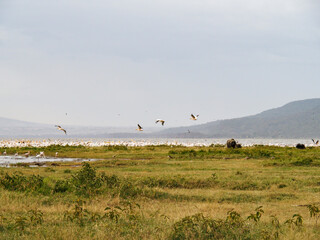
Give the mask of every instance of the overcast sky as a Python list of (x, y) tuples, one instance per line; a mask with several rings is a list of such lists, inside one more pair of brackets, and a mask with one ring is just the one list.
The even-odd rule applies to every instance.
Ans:
[(190, 113), (201, 114), (197, 123), (251, 115), (296, 100), (320, 97), (320, 5), (318, 0), (155, 0), (118, 0), (114, 1), (96, 0), (87, 1), (83, 0), (0, 0), (0, 89), (1, 117), (45, 123), (108, 126), (132, 126), (138, 123), (144, 126), (154, 126), (154, 119), (159, 118), (167, 119), (167, 126), (178, 126), (196, 124), (189, 119)]

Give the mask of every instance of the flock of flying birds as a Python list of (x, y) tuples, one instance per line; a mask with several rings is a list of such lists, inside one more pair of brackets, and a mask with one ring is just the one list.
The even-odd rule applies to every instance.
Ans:
[[(161, 123), (163, 127), (165, 123), (165, 120), (161, 119), (156, 119), (156, 123), (155, 121), (156, 125), (157, 123)], [(57, 129), (63, 131), (67, 136), (67, 131), (64, 129), (59, 125), (55, 125), (55, 126)], [(195, 121), (196, 120), (198, 119), (199, 115), (196, 115), (196, 116), (193, 114), (191, 114), (191, 118), (190, 119)], [(137, 124), (138, 128), (135, 130), (139, 131), (143, 131), (143, 127), (139, 124)], [(190, 133), (189, 129), (188, 132), (189, 133)]]
[[(55, 125), (56, 129), (62, 131), (67, 135), (67, 131), (59, 125)], [(155, 123), (161, 123), (162, 126), (164, 126), (165, 122), (165, 120), (161, 119), (156, 119)], [(199, 115), (197, 115), (191, 114), (191, 118), (190, 119), (194, 121), (198, 119)], [(45, 156), (44, 152), (41, 152), (35, 156), (38, 158), (40, 157), (44, 158)], [(143, 129), (141, 125), (139, 124), (136, 125), (139, 127), (135, 130), (142, 131), (143, 131)], [(317, 145), (319, 144), (319, 140), (317, 140), (311, 139), (314, 144)], [(25, 157), (29, 157), (30, 155), (30, 151), (29, 151), (23, 155), (25, 155)], [(5, 155), (7, 155), (6, 149), (2, 154)], [(55, 155), (56, 157), (58, 156), (58, 152), (57, 151)], [(16, 153), (15, 156), (18, 156), (18, 153)], [(188, 133), (190, 133), (190, 130), (188, 130)]]
[[(156, 123), (161, 123), (163, 127), (165, 123), (165, 120), (161, 119), (156, 119), (155, 123), (158, 124)], [(63, 131), (67, 136), (67, 131), (64, 129), (59, 125), (55, 125), (56, 128), (57, 126), (57, 129)], [(191, 114), (191, 118), (190, 119), (194, 121), (198, 119), (199, 115), (197, 115)], [(143, 131), (143, 127), (139, 124), (136, 125), (139, 127), (135, 130), (139, 131)], [(319, 144), (319, 140), (317, 140), (311, 139), (314, 144), (317, 145)], [(190, 131), (188, 128), (188, 133), (190, 133)]]
[[(59, 125), (55, 125), (56, 129), (62, 131), (67, 135), (67, 131)], [(155, 123), (161, 123), (163, 127), (165, 123), (165, 120), (161, 119), (156, 119)], [(198, 119), (199, 115), (197, 115), (191, 114), (191, 118), (190, 119), (195, 121), (196, 120)], [(40, 157), (44, 158), (45, 156), (44, 152), (41, 152), (35, 156), (38, 158), (40, 158)], [(135, 130), (142, 131), (144, 130), (140, 124), (137, 124), (138, 128)], [(29, 151), (23, 155), (26, 157), (29, 157), (30, 155), (30, 151)], [(6, 149), (2, 154), (5, 155), (7, 155)], [(58, 156), (58, 152), (57, 151), (55, 155), (56, 157)], [(15, 155), (17, 158), (18, 154), (18, 153), (16, 153)], [(189, 133), (190, 133), (189, 129), (188, 132)]]
[[(163, 127), (165, 123), (165, 120), (161, 119), (156, 119), (155, 123), (158, 124), (156, 123), (161, 123)], [(193, 114), (191, 114), (191, 118), (190, 119), (195, 121), (196, 120), (198, 119), (199, 115), (196, 115), (196, 116)], [(137, 124), (138, 128), (135, 130), (139, 131), (143, 131), (143, 129), (141, 125), (139, 124)], [(190, 133), (189, 129), (188, 132)]]

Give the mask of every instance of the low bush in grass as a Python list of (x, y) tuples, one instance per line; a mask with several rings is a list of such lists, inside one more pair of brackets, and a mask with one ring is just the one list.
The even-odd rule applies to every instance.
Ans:
[(49, 194), (50, 192), (50, 187), (44, 182), (44, 178), (38, 175), (25, 176), (19, 173), (15, 173), (11, 175), (10, 176), (7, 172), (6, 174), (0, 177), (0, 184), (3, 188), (11, 191), (34, 192), (39, 192), (45, 194)]
[(143, 186), (147, 186), (153, 188), (153, 187), (168, 188), (183, 188), (187, 189), (206, 188), (211, 188), (217, 185), (217, 183), (216, 178), (212, 177), (207, 178), (203, 179), (195, 179), (187, 178), (179, 176), (174, 176), (172, 177), (158, 177), (160, 178), (154, 177), (149, 177), (144, 179), (140, 182)]
[(250, 239), (250, 230), (247, 225), (244, 224), (244, 220), (241, 218), (239, 214), (235, 212), (231, 212), (226, 220), (222, 220), (205, 217), (202, 213), (186, 217), (175, 223), (172, 228), (172, 232), (170, 238), (174, 240), (189, 239)]
[[(109, 193), (114, 196), (118, 196), (125, 199), (130, 198), (134, 198), (142, 194), (142, 188), (133, 184), (129, 179), (121, 179), (115, 175), (97, 174), (96, 169), (92, 167), (89, 163), (83, 163), (82, 168), (77, 172), (72, 175), (70, 179), (60, 180), (55, 181), (49, 178), (45, 179), (38, 175), (25, 176), (24, 174), (16, 173), (9, 175), (8, 173), (0, 175), (0, 186), (8, 190), (12, 191), (33, 192), (37, 192), (46, 195), (53, 193), (59, 193), (72, 192), (79, 196), (86, 197), (86, 198), (91, 197), (103, 192), (105, 193)], [(53, 182), (53, 184), (47, 184), (47, 182)]]
[(305, 159), (298, 160), (294, 162), (292, 162), (292, 165), (297, 166), (309, 166), (313, 164), (313, 160), (310, 158), (303, 158)]
[(96, 171), (89, 163), (85, 162), (84, 162), (80, 171), (72, 175), (72, 178), (70, 182), (72, 187), (73, 187), (75, 192), (77, 195), (90, 196), (96, 194), (99, 190), (102, 184), (101, 178), (97, 176)]
[(67, 191), (70, 191), (71, 189), (70, 182), (67, 180), (58, 180), (55, 184), (53, 190), (54, 193), (63, 193)]
[(142, 189), (134, 185), (132, 182), (128, 181), (123, 181), (119, 187), (119, 196), (124, 199), (133, 198), (137, 197), (137, 196), (141, 195), (142, 191)]
[(244, 219), (240, 214), (233, 210), (229, 211), (225, 219), (215, 219), (211, 217), (206, 217), (201, 213), (185, 217), (174, 224), (171, 231), (170, 239), (174, 240), (193, 239), (253, 239), (280, 239), (280, 234), (284, 234), (286, 229), (290, 229), (294, 231), (301, 231), (303, 224), (303, 220), (300, 214), (294, 214), (293, 217), (285, 221), (281, 224), (279, 220), (275, 216), (271, 216), (271, 221), (262, 223), (260, 220), (264, 212), (261, 205), (252, 213)]
[(124, 145), (113, 145), (111, 146), (104, 146), (103, 149), (105, 151), (119, 151), (123, 150), (121, 151), (126, 151), (128, 150), (128, 146)]
[(107, 175), (103, 172), (100, 176), (101, 180), (105, 186), (106, 185), (109, 188), (118, 187), (120, 185), (121, 181), (121, 179), (117, 176), (113, 174), (114, 175), (109, 176)]

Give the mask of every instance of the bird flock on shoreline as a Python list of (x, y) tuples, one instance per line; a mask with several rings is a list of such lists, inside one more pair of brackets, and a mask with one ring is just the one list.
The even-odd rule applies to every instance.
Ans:
[[(155, 124), (156, 124), (160, 123), (163, 127), (164, 126), (166, 121), (162, 119), (156, 119)], [(59, 125), (55, 125), (56, 129), (63, 132), (67, 135), (67, 131)], [(45, 158), (45, 156), (44, 152), (39, 152), (41, 153), (37, 153), (35, 157), (38, 158)], [(195, 121), (198, 120), (199, 114), (197, 115), (191, 114), (190, 116), (192, 117), (189, 119)], [(144, 130), (142, 126), (138, 123), (137, 125), (138, 127), (136, 130), (140, 132)], [(30, 156), (31, 156), (30, 151), (29, 151), (21, 155), (27, 158)], [(319, 140), (311, 139), (314, 145), (318, 146), (319, 144)], [(7, 155), (7, 151), (5, 150), (2, 154), (3, 156)], [(16, 157), (20, 156), (19, 155), (19, 153), (18, 152), (13, 155)], [(58, 157), (58, 152), (56, 152), (54, 157)], [(189, 129), (187, 133), (191, 133)], [(1, 151), (0, 153), (1, 155)], [(67, 113), (66, 114), (67, 116)]]
[[(60, 125), (55, 125), (54, 127), (58, 128), (56, 129), (63, 132), (67, 135), (67, 130), (65, 129)], [(166, 121), (162, 119), (156, 119), (155, 124), (156, 124), (160, 123), (163, 127)], [(45, 156), (44, 152), (41, 152), (36, 154), (36, 158), (45, 158)], [(191, 120), (196, 121), (198, 119), (199, 115), (197, 115), (191, 114)], [(137, 124), (138, 128), (136, 130), (140, 132), (144, 130), (142, 126), (139, 123)], [(27, 158), (30, 156), (31, 156), (30, 151), (27, 152), (22, 155)], [(18, 157), (19, 155), (18, 151), (17, 153), (14, 154), (15, 157)], [(2, 154), (3, 155), (7, 155), (6, 149)], [(58, 152), (56, 152), (55, 155), (55, 157), (58, 157)], [(190, 131), (188, 128), (188, 133), (190, 133)], [(67, 116), (67, 113), (66, 114)]]
[[(34, 147), (38, 148), (40, 147), (57, 146), (55, 145), (64, 146), (84, 146), (91, 147), (114, 146), (123, 146), (132, 147), (151, 146), (165, 145), (174, 146), (183, 146), (190, 147), (201, 146), (199, 147), (209, 146), (213, 144), (223, 144), (228, 139), (223, 139), (212, 141), (205, 139), (201, 141), (196, 141), (196, 142), (187, 140), (183, 143), (176, 140), (159, 139), (155, 141), (153, 139), (152, 141), (144, 139), (118, 140), (93, 140), (81, 139), (70, 141), (70, 139), (47, 139), (37, 140), (27, 139), (25, 140), (0, 140), (0, 148), (4, 148), (4, 152), (0, 152), (0, 154), (6, 158), (8, 154), (8, 158), (12, 157), (17, 159), (33, 157), (40, 159), (40, 158), (47, 159), (47, 157), (44, 152), (39, 152), (32, 156), (30, 151), (22, 153), (24, 152), (7, 153), (6, 148), (19, 147)], [(295, 147), (294, 141), (288, 145), (288, 144), (279, 142), (277, 143), (266, 142), (260, 144), (271, 146), (277, 146), (281, 147), (290, 146)], [(319, 146), (320, 140), (311, 139), (312, 143), (307, 145), (310, 147), (315, 146), (315, 147)], [(250, 142), (250, 141), (244, 144), (246, 146), (254, 146), (257, 142)], [(59, 154), (57, 151), (54, 156), (55, 158), (59, 158)], [(306, 140), (304, 144), (307, 144)]]

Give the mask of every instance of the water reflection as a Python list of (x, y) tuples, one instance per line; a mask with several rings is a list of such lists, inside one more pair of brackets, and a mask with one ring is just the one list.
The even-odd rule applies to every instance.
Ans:
[(93, 161), (97, 159), (89, 159), (69, 158), (55, 158), (49, 157), (41, 158), (31, 157), (13, 156), (9, 155), (5, 156), (1, 155), (3, 156), (0, 156), (0, 167), (8, 167), (11, 165), (22, 163), (30, 163), (29, 167), (30, 166), (34, 166), (35, 167), (42, 166), (45, 164), (43, 163), (52, 162), (76, 162), (89, 161)]

